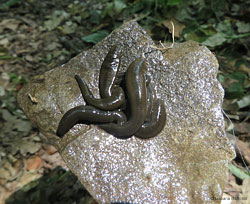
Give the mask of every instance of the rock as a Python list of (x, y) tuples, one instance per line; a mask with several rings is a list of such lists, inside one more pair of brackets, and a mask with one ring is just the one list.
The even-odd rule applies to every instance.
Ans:
[[(224, 92), (216, 77), (218, 70), (218, 63), (214, 55), (205, 47), (193, 42), (187, 42), (179, 44), (175, 44), (173, 48), (162, 52), (151, 47), (155, 43), (136, 22), (130, 21), (114, 31), (106, 38), (91, 49), (83, 52), (65, 64), (31, 80), (18, 94), (18, 101), (28, 118), (39, 127), (50, 143), (56, 146), (67, 165), (78, 177), (85, 187), (99, 203), (107, 203), (123, 201), (140, 204), (187, 203), (219, 203), (225, 185), (228, 168), (228, 164), (235, 156), (234, 149), (227, 139), (225, 133), (221, 109)], [(121, 63), (123, 73), (132, 61), (141, 56), (145, 58), (152, 81), (158, 96), (164, 100), (167, 114), (167, 120), (164, 130), (157, 136), (151, 139), (143, 140), (133, 137), (126, 140), (117, 139), (93, 125), (78, 124), (67, 133), (62, 140), (55, 135), (59, 121), (66, 111), (76, 106), (85, 104), (73, 75), (79, 74), (89, 85), (94, 94), (98, 97), (98, 79), (100, 67), (110, 47), (115, 44), (119, 46), (123, 54)], [(28, 94), (37, 100), (37, 103), (32, 102)]]

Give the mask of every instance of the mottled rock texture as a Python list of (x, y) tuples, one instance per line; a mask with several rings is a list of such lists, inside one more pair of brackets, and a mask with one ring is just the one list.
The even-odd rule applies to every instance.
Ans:
[[(220, 203), (220, 199), (226, 180), (228, 164), (234, 156), (234, 151), (225, 135), (221, 108), (224, 92), (216, 78), (218, 69), (218, 63), (214, 55), (205, 47), (193, 42), (187, 42), (179, 44), (175, 44), (173, 48), (162, 52), (151, 47), (155, 43), (136, 22), (130, 21), (114, 31), (109, 36), (89, 50), (83, 52), (65, 64), (32, 79), (29, 84), (22, 89), (18, 96), (18, 101), (28, 118), (36, 124), (49, 141), (57, 147), (68, 166), (78, 177), (86, 188), (99, 203), (108, 203), (120, 201), (141, 204), (164, 204), (187, 203), (191, 204), (212, 203)], [(77, 124), (62, 140), (55, 135), (58, 124), (64, 113), (68, 110), (76, 106), (85, 104), (77, 84), (74, 78), (75, 74), (80, 75), (89, 85), (94, 94), (98, 97), (98, 78), (101, 65), (110, 47), (115, 44), (120, 48), (123, 54), (121, 66), (123, 73), (132, 61), (139, 57), (144, 57), (148, 67), (148, 72), (152, 79), (151, 83), (155, 89), (158, 97), (162, 98), (165, 102), (167, 116), (165, 128), (158, 136), (148, 140), (143, 140), (133, 137), (126, 140), (119, 140), (93, 125)], [(37, 99), (38, 103), (32, 103), (28, 94)]]

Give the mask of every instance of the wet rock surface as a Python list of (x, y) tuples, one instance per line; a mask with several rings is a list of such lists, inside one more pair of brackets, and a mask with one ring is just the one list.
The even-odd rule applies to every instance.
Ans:
[[(130, 21), (114, 31), (109, 36), (89, 50), (83, 52), (65, 64), (41, 75), (35, 77), (18, 93), (18, 101), (28, 118), (37, 125), (48, 141), (57, 147), (68, 166), (78, 177), (86, 188), (99, 203), (121, 202), (119, 201), (142, 204), (189, 203), (219, 203), (224, 187), (226, 179), (228, 164), (234, 156), (234, 151), (232, 146), (228, 141), (225, 135), (221, 108), (224, 92), (216, 78), (218, 69), (218, 63), (214, 55), (205, 47), (193, 42), (187, 42), (179, 44), (175, 44), (173, 48), (162, 52), (151, 47), (155, 43), (136, 22)], [(145, 58), (152, 84), (157, 94), (165, 103), (167, 117), (165, 127), (159, 135), (151, 139), (144, 140), (133, 137), (126, 140), (120, 140), (93, 125), (77, 124), (61, 139), (55, 135), (58, 124), (64, 113), (74, 107), (85, 104), (77, 84), (74, 78), (75, 74), (80, 75), (88, 84), (94, 95), (98, 98), (98, 81), (99, 71), (104, 58), (112, 45), (117, 45), (122, 52), (121, 67), (122, 72), (125, 72), (129, 64), (138, 57)], [(32, 102), (28, 94), (36, 99), (37, 103)]]

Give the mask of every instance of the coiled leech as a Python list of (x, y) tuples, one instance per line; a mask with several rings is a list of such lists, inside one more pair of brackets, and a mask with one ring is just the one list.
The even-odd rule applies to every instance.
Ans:
[[(126, 117), (121, 111), (104, 111), (88, 106), (79, 106), (68, 111), (61, 120), (56, 134), (61, 137), (78, 122), (83, 121), (97, 123), (108, 123), (99, 125), (103, 129), (112, 134), (117, 138), (124, 139), (131, 137), (133, 134), (137, 137), (145, 139), (153, 137), (160, 133), (165, 124), (166, 116), (164, 104), (160, 99), (156, 99), (148, 81), (147, 90), (146, 94), (146, 83), (145, 74), (147, 69), (143, 59), (139, 58), (134, 61), (129, 67), (126, 73), (126, 87), (128, 94), (128, 98), (131, 109), (131, 118), (126, 122)], [(114, 87), (114, 83), (118, 70), (117, 63), (113, 62), (118, 59), (116, 54), (116, 47), (112, 47), (104, 61), (100, 72), (99, 85), (101, 98), (112, 98), (112, 87)], [(103, 100), (100, 107), (107, 107), (111, 104), (118, 104), (116, 100), (106, 101), (102, 99), (95, 99), (93, 95), (89, 90), (85, 82), (77, 74), (76, 79), (81, 90), (83, 97), (87, 101), (85, 97), (90, 97), (89, 104), (94, 106), (96, 101), (100, 101)], [(104, 76), (110, 76), (111, 83), (107, 81)], [(123, 99), (121, 98), (117, 100), (122, 104), (124, 103)], [(101, 83), (104, 88), (101, 88)], [(123, 89), (122, 91), (124, 95)]]

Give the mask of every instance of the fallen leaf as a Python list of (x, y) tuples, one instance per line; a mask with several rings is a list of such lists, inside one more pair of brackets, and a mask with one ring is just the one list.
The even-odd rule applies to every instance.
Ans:
[(2, 114), (2, 117), (5, 121), (10, 122), (15, 122), (17, 120), (17, 116), (15, 116), (11, 114), (10, 113), (7, 109), (3, 109), (1, 110)]
[(47, 167), (48, 168), (55, 168), (57, 166), (61, 166), (67, 168), (66, 164), (64, 162), (61, 157), (59, 153), (57, 152), (51, 155), (49, 155), (46, 151), (41, 157), (41, 159), (45, 162), (43, 166)]
[(223, 44), (226, 40), (226, 39), (223, 34), (218, 32), (219, 33), (215, 33), (217, 34), (211, 36), (201, 43), (203, 44), (210, 47), (215, 47)]
[(9, 189), (5, 189), (7, 188), (3, 186), (0, 186), (0, 196), (1, 194), (0, 199), (0, 203), (3, 204), (4, 204), (6, 200), (12, 193)]
[(20, 188), (34, 180), (35, 180), (41, 177), (41, 175), (36, 172), (32, 171), (26, 171), (28, 172), (24, 172), (23, 176), (21, 177), (17, 185), (17, 188)]
[(26, 133), (30, 132), (31, 128), (32, 130), (32, 125), (30, 121), (26, 120), (17, 119), (15, 122), (14, 127), (13, 125), (13, 129), (16, 129), (21, 132), (26, 132)]
[(250, 23), (246, 23), (241, 21), (237, 21), (236, 23), (237, 29), (238, 27), (238, 32), (241, 33), (245, 33), (250, 32)]
[(243, 122), (239, 123), (234, 123), (234, 128), (237, 133), (241, 134), (250, 133), (250, 124), (247, 122)]
[(0, 45), (3, 45), (5, 48), (8, 44), (9, 46), (9, 41), (7, 37), (0, 40)]
[(0, 79), (0, 86), (3, 86), (4, 88), (7, 87), (7, 86), (9, 83), (10, 78), (8, 74), (9, 73), (3, 72), (0, 77), (1, 81)]
[(27, 153), (32, 154), (33, 154), (39, 150), (41, 146), (41, 145), (42, 144), (31, 141), (27, 141), (23, 139), (19, 138), (13, 141), (12, 146), (15, 146), (18, 150), (19, 148), (20, 153), (24, 156), (28, 155), (27, 154)]
[(248, 164), (249, 162), (250, 164), (250, 146), (246, 143), (240, 140), (239, 141), (238, 139), (237, 144), (235, 149), (238, 154), (242, 154), (242, 155)]
[(8, 180), (9, 176), (10, 176), (9, 170), (4, 168), (0, 168), (0, 179), (3, 179)]
[(4, 29), (9, 29), (13, 31), (15, 31), (18, 27), (21, 22), (22, 21), (20, 21), (16, 19), (13, 18), (9, 19), (5, 19), (0, 22), (0, 33), (3, 32)]
[(76, 23), (74, 23), (71, 21), (67, 21), (61, 28), (60, 26), (60, 31), (61, 29), (64, 34), (68, 34), (75, 33), (77, 28), (78, 27)]
[[(35, 50), (39, 49), (39, 47), (43, 42), (44, 41), (40, 41), (36, 42), (29, 42), (29, 45)], [(52, 43), (53, 43), (53, 42), (52, 41)]]
[(109, 34), (109, 32), (105, 30), (100, 30), (102, 31), (99, 31), (95, 33), (82, 37), (82, 39), (84, 42), (93, 43), (95, 44), (100, 41), (104, 38)]
[(45, 20), (44, 27), (44, 28), (48, 30), (49, 31), (53, 30), (54, 29), (61, 24), (62, 21), (70, 17), (70, 13), (69, 15), (67, 12), (59, 10), (57, 10), (50, 16), (49, 17), (50, 19), (46, 21)]
[(0, 168), (0, 179), (3, 179), (7, 181), (11, 181), (17, 178), (18, 176), (21, 172), (22, 164), (22, 160), (18, 160), (14, 163), (13, 164), (11, 163), (7, 160), (5, 160), (2, 165), (2, 168)]
[(5, 94), (5, 88), (2, 86), (0, 86), (0, 97), (4, 96)]
[(30, 62), (34, 62), (36, 60), (32, 57), (34, 56), (28, 55), (27, 56), (26, 54), (25, 59)]
[(250, 76), (250, 68), (245, 65), (246, 64), (241, 64), (238, 69), (238, 70), (246, 73)]
[(238, 178), (242, 180), (247, 179), (249, 179), (250, 178), (250, 174), (246, 172), (232, 164), (230, 164), (229, 167), (230, 172)]
[(43, 144), (43, 147), (46, 152), (50, 155), (51, 155), (57, 152), (57, 149), (52, 145), (47, 144)]
[(41, 165), (42, 167), (42, 161), (40, 157), (38, 156), (34, 156), (36, 157), (29, 158), (26, 162), (26, 168), (28, 171), (33, 170), (37, 170)]
[(20, 16), (19, 19), (26, 23), (28, 25), (34, 28), (37, 27), (37, 22), (32, 20), (31, 18), (27, 18), (23, 16)]
[(48, 44), (45, 48), (45, 50), (51, 51), (55, 50), (60, 47), (61, 47), (61, 44), (60, 44), (56, 42), (52, 42)]
[(239, 108), (244, 108), (250, 105), (250, 95), (246, 96), (244, 96), (241, 100), (237, 101), (237, 104)]

